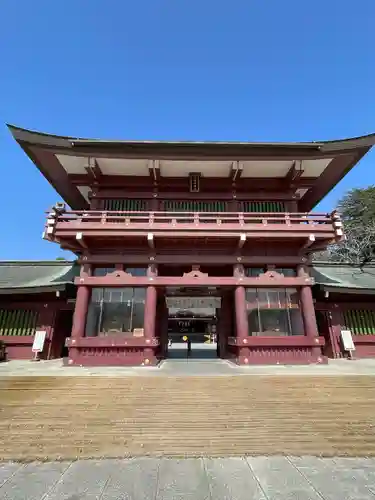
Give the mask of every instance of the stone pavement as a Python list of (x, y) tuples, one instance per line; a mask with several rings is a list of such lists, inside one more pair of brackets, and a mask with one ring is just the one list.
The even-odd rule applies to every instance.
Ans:
[(251, 500), (375, 500), (375, 459), (360, 458), (356, 459), (345, 458), (323, 459), (312, 457), (249, 457), (245, 458), (203, 459), (158, 459), (144, 458), (138, 459), (41, 463), (20, 464), (10, 463), (0, 464), (0, 500), (6, 500), (157, 500)]
[(212, 375), (287, 375), (294, 376), (299, 375), (304, 376), (308, 375), (317, 376), (360, 375), (375, 376), (375, 359), (369, 359), (349, 360), (345, 359), (329, 360), (329, 364), (323, 365), (303, 365), (237, 366), (227, 360), (204, 358), (196, 358), (188, 359), (182, 358), (167, 359), (157, 367), (75, 367), (63, 366), (61, 359), (47, 361), (33, 362), (26, 360), (17, 360), (0, 363), (0, 377), (15, 376), (111, 376), (145, 376)]

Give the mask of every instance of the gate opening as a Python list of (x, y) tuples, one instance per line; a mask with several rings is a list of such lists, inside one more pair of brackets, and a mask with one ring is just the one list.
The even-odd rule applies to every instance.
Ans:
[(218, 313), (221, 305), (221, 298), (217, 296), (216, 289), (210, 290), (207, 286), (205, 289), (188, 291), (181, 289), (167, 291), (166, 303), (168, 310), (168, 358), (208, 359), (217, 358)]

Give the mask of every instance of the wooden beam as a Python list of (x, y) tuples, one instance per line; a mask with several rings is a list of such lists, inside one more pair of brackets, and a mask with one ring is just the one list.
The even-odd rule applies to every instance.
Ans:
[(155, 247), (154, 237), (153, 233), (148, 233), (147, 236), (147, 240), (149, 248), (154, 249)]
[(154, 182), (154, 183), (158, 183), (160, 179), (160, 160), (149, 160), (149, 171), (150, 175)]
[(238, 161), (236, 161), (232, 163), (232, 165), (231, 170), (229, 176), (231, 178), (233, 182), (237, 180), (241, 177), (243, 170), (243, 163)]
[(254, 255), (250, 256), (221, 254), (214, 254), (210, 253), (200, 254), (185, 253), (181, 254), (171, 253), (167, 253), (160, 255), (152, 253), (132, 252), (134, 253), (123, 253), (112, 254), (91, 254), (87, 252), (78, 260), (79, 263), (100, 264), (133, 264), (146, 265), (151, 262), (157, 264), (184, 265), (182, 264), (211, 266), (218, 265), (228, 265), (238, 263), (250, 266), (257, 265), (274, 265), (282, 267), (296, 266), (305, 262), (303, 257), (298, 255), (288, 256), (274, 256)]
[(335, 239), (328, 239), (324, 240), (318, 240), (313, 242), (305, 247), (305, 252), (303, 248), (300, 253), (301, 254), (305, 254), (306, 256), (318, 251), (325, 251), (329, 245), (333, 244), (337, 242)]
[[(100, 179), (100, 189), (120, 189), (124, 188), (125, 192), (137, 191), (146, 193), (151, 191), (154, 183), (153, 179), (150, 175), (134, 177), (121, 175), (106, 175), (104, 173)], [(275, 192), (285, 192), (286, 184), (285, 177), (279, 177), (269, 178), (265, 177), (247, 178), (242, 176), (237, 189), (246, 194), (250, 191), (256, 193), (258, 189), (264, 189), (269, 191), (268, 196)], [(219, 193), (231, 192), (232, 174), (228, 177), (201, 177), (201, 195), (205, 190), (208, 194), (213, 192), (213, 187)], [(158, 186), (160, 191), (171, 192), (172, 188), (182, 193), (186, 192), (188, 176), (184, 177), (162, 177), (158, 178)], [(69, 181), (76, 186), (91, 185), (91, 178), (85, 174), (68, 174)], [(298, 186), (302, 188), (308, 188), (312, 187), (317, 179), (316, 177), (303, 177), (299, 179)], [(157, 169), (155, 174), (158, 176)]]
[(314, 234), (310, 234), (307, 239), (303, 246), (302, 245), (302, 249), (305, 249), (311, 247), (311, 246), (315, 241), (316, 239)]
[(86, 159), (88, 160), (88, 161), (86, 166), (84, 167), (90, 179), (94, 181), (99, 181), (102, 176), (102, 172), (98, 164), (96, 159), (90, 157)]
[(78, 232), (77, 234), (76, 232), (76, 240), (82, 248), (87, 249), (88, 249), (88, 247), (84, 239), (83, 234), (82, 232)]
[(250, 287), (267, 287), (271, 288), (280, 287), (292, 287), (311, 286), (313, 283), (313, 279), (308, 277), (285, 277), (281, 276), (274, 278), (266, 276), (261, 276), (257, 278), (241, 277), (214, 277), (206, 275), (202, 277), (193, 277), (188, 275), (177, 277), (171, 277), (157, 276), (152, 278), (152, 280), (148, 277), (135, 277), (123, 272), (117, 272), (101, 277), (88, 276), (85, 272), (79, 277), (75, 278), (75, 284), (96, 287), (122, 287), (126, 286), (133, 287), (146, 287), (150, 285), (163, 287), (170, 286), (178, 286), (199, 287), (206, 286), (229, 287), (241, 286)]
[(245, 243), (247, 238), (245, 233), (242, 233), (240, 236), (238, 243), (238, 247), (239, 249), (243, 248), (243, 247)]
[[(233, 200), (233, 194), (231, 189), (224, 191), (206, 191), (198, 193), (181, 192), (173, 190), (171, 185), (171, 191), (160, 191), (159, 185), (158, 199), (165, 200), (216, 200), (229, 201)], [(151, 187), (147, 190), (130, 190), (119, 188), (117, 185), (117, 188), (99, 188), (96, 198), (101, 199), (115, 198), (118, 199), (153, 199), (154, 195)], [(293, 193), (286, 190), (274, 191), (265, 192), (253, 191), (254, 187), (252, 184), (251, 189), (246, 192), (237, 191), (242, 186), (238, 184), (236, 192), (236, 199), (245, 201), (250, 200), (282, 200), (289, 201), (293, 199)], [(243, 178), (240, 184), (245, 181)]]
[(296, 160), (291, 167), (285, 177), (286, 182), (289, 186), (297, 182), (301, 178), (304, 171), (302, 168), (302, 160)]

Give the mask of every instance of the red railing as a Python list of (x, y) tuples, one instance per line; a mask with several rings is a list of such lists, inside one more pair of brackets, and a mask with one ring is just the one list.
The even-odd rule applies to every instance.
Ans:
[(338, 241), (343, 238), (342, 223), (337, 213), (328, 214), (320, 213), (315, 214), (307, 213), (254, 213), (232, 212), (158, 212), (86, 211), (63, 211), (55, 209), (49, 213), (44, 234), (45, 239), (77, 238), (81, 239), (87, 236), (96, 237), (109, 235), (114, 236), (129, 236), (145, 235), (153, 241), (154, 234), (166, 238), (170, 237), (173, 233), (179, 237), (201, 236), (240, 237), (243, 242), (248, 238), (256, 238), (258, 234), (294, 237), (307, 237), (311, 245), (318, 238)]
[(249, 224), (260, 224), (264, 225), (277, 224), (282, 224), (288, 226), (296, 224), (321, 225), (331, 225), (336, 223), (337, 228), (342, 226), (336, 213), (329, 214), (325, 213), (255, 213), (233, 212), (136, 212), (102, 211), (89, 211), (81, 211), (49, 212), (47, 225), (54, 224), (65, 223), (122, 224), (126, 225), (135, 224), (148, 225), (151, 227), (155, 225), (176, 225), (187, 224), (192, 225), (207, 224), (220, 225), (227, 224), (241, 226), (245, 226)]

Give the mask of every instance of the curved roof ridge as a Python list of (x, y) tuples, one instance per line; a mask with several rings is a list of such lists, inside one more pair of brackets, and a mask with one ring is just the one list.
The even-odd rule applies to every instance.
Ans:
[(203, 145), (236, 145), (266, 147), (274, 146), (277, 147), (308, 147), (317, 148), (321, 147), (352, 143), (357, 147), (369, 146), (375, 144), (375, 133), (368, 134), (360, 136), (329, 140), (317, 141), (297, 141), (285, 142), (277, 141), (273, 142), (231, 141), (205, 141), (183, 140), (137, 140), (109, 139), (87, 138), (46, 133), (35, 130), (28, 129), (16, 126), (8, 123), (7, 126), (15, 138), (20, 141), (27, 139), (20, 137), (27, 135), (34, 136), (34, 139), (41, 139), (46, 138), (67, 141), (73, 143), (78, 143), (79, 145), (100, 144), (112, 145), (119, 144), (150, 144), (154, 145), (159, 144), (165, 144), (177, 145), (181, 144), (192, 145), (196, 144)]

